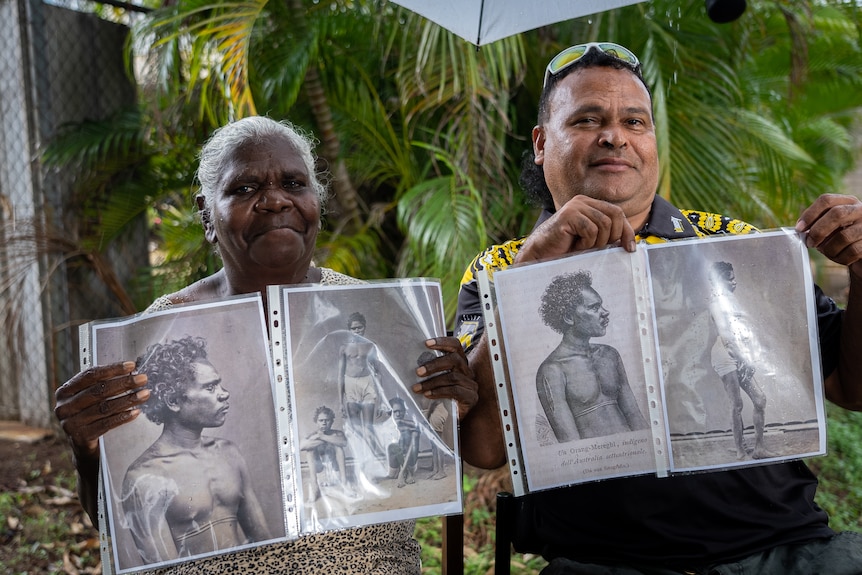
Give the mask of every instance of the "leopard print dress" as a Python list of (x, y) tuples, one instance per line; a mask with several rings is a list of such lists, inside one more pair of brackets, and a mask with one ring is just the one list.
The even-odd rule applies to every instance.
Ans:
[[(420, 546), (413, 536), (416, 521), (408, 520), (308, 535), (293, 541), (282, 542), (159, 569), (149, 572), (158, 575), (286, 574), (300, 575), (419, 575), (421, 571)], [(321, 283), (325, 285), (346, 285), (362, 283), (361, 281), (325, 268), (320, 268), (322, 274)], [(166, 295), (153, 302), (147, 311), (165, 310), (173, 305)]]

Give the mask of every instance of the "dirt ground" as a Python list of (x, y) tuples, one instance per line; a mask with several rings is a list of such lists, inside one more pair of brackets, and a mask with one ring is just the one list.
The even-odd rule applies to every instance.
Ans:
[(16, 494), (23, 503), (21, 507), (0, 506), (0, 572), (34, 575), (57, 573), (76, 575), (100, 573), (98, 539), (98, 533), (80, 507), (74, 492), (74, 483), (71, 479), (73, 470), (69, 448), (62, 439), (48, 438), (33, 443), (0, 439), (0, 496)]
[[(736, 450), (731, 432), (710, 434), (697, 438), (676, 439), (672, 441), (673, 447), (674, 464), (679, 469), (702, 469), (727, 466), (747, 465), (756, 462), (748, 458), (742, 461), (736, 460)], [(791, 458), (803, 455), (816, 453), (819, 449), (820, 434), (816, 426), (801, 426), (797, 427), (779, 427), (768, 429), (764, 435), (764, 446), (777, 457)], [(749, 449), (754, 446), (753, 429), (745, 429), (745, 443)]]
[(44, 471), (46, 477), (63, 470), (69, 471), (73, 470), (69, 451), (66, 444), (55, 438), (50, 438), (32, 443), (7, 440), (0, 440), (0, 488), (5, 491), (15, 489), (20, 486), (20, 481), (26, 481), (34, 476), (40, 476)]

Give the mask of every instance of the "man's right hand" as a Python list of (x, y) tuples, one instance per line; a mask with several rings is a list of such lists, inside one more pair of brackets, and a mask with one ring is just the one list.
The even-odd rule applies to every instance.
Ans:
[(534, 230), (527, 239), (515, 258), (515, 263), (520, 263), (548, 259), (590, 249), (599, 248), (612, 244), (618, 244), (630, 252), (635, 252), (635, 233), (625, 214), (621, 208), (611, 203), (580, 195), (572, 198), (553, 215)]
[(135, 362), (120, 362), (114, 364), (93, 367), (77, 374), (55, 391), (56, 403), (54, 412), (71, 443), (76, 456), (92, 459), (98, 457), (98, 438), (106, 432), (136, 418), (141, 413), (139, 408), (150, 396), (150, 389), (141, 389), (147, 382), (146, 374), (131, 374), (135, 367)]

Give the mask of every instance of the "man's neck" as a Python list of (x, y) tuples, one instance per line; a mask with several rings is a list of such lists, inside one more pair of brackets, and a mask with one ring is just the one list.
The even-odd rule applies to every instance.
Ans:
[(202, 443), (202, 429), (195, 428), (193, 429), (177, 424), (166, 423), (160, 439), (163, 444), (184, 449), (195, 449), (200, 447)]

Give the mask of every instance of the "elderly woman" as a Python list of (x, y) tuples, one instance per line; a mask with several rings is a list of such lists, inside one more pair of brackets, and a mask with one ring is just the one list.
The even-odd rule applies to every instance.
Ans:
[[(152, 303), (149, 310), (162, 309), (184, 302), (209, 300), (238, 294), (265, 292), (266, 286), (304, 283), (349, 284), (360, 281), (311, 263), (326, 191), (316, 172), (311, 140), (289, 124), (262, 117), (250, 117), (217, 129), (202, 149), (198, 172), (200, 192), (196, 199), (206, 238), (220, 254), (224, 267), (214, 274)], [(228, 556), (221, 556), (173, 567), (165, 573), (218, 573), (222, 572), (295, 573), (419, 574), (420, 566), (418, 543), (413, 539), (414, 521), (403, 521), (306, 536), (294, 541), (250, 549)], [(145, 374), (134, 373), (133, 360), (110, 365), (96, 366), (76, 375), (57, 390), (55, 412), (73, 448), (81, 503), (96, 524), (99, 462), (98, 439), (103, 433), (137, 418), (150, 395)], [(445, 354), (417, 368), (418, 376), (433, 376), (414, 386), (415, 391), (431, 398), (456, 398), (461, 416), (477, 402), (477, 387), (457, 339), (442, 336), (425, 343), (430, 348)]]

